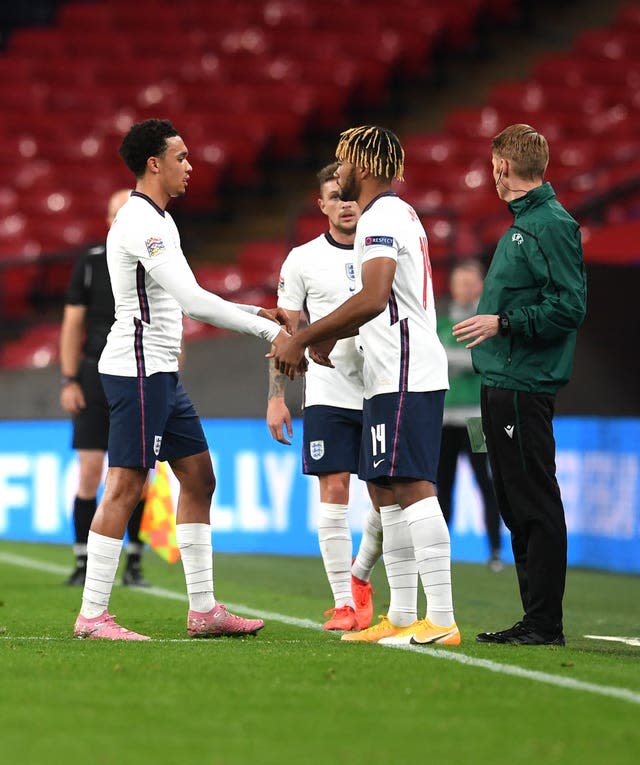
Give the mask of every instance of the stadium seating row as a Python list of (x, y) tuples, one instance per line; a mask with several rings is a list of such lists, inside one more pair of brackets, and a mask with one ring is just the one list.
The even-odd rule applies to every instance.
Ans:
[[(350, 105), (381, 102), (394, 75), (411, 76), (425, 71), (431, 53), (439, 44), (462, 49), (470, 45), (482, 15), (508, 20), (516, 5), (508, 0), (462, 0), (448, 8), (432, 0), (401, 0), (391, 5), (371, 0), (364, 14), (361, 3), (334, 0), (318, 3), (307, 0), (182, 0), (179, 11), (165, 0), (113, 1), (63, 4), (56, 28), (17, 31), (6, 55), (0, 57), (0, 103), (4, 108), (0, 133), (0, 170), (13, 184), (0, 188), (0, 265), (3, 287), (3, 311), (26, 312), (31, 289), (43, 276), (43, 254), (102, 237), (105, 200), (112, 189), (130, 182), (120, 162), (112, 162), (122, 135), (134, 120), (148, 116), (170, 116), (182, 126), (198, 169), (186, 203), (194, 210), (211, 209), (223, 182), (251, 185), (260, 179), (262, 156), (289, 158), (300, 152), (308, 132), (337, 129)], [(495, 88), (483, 108), (452, 111), (441, 134), (403, 136), (407, 157), (406, 183), (398, 191), (417, 208), (428, 230), (436, 291), (443, 289), (451, 258), (476, 255), (492, 247), (510, 217), (496, 196), (489, 164), (489, 139), (510, 122), (530, 121), (550, 138), (552, 153), (549, 176), (563, 202), (572, 210), (640, 179), (640, 151), (637, 141), (640, 116), (640, 9), (633, 2), (621, 10), (611, 28), (581, 34), (571, 51), (541, 58), (526, 82), (504, 82)], [(273, 301), (275, 283), (286, 249), (281, 242), (254, 242), (244, 248), (233, 266), (210, 266), (197, 274), (204, 286), (238, 301), (266, 304)], [(31, 365), (56, 351), (47, 330), (21, 339), (0, 354), (0, 365)], [(305, 211), (295, 220), (289, 244), (304, 242), (325, 229), (323, 216)], [(185, 321), (187, 338), (213, 331), (198, 323)], [(600, 239), (589, 226), (585, 232), (585, 250)], [(47, 278), (62, 281), (61, 270), (50, 264)], [(150, 9), (159, 33), (149, 42)], [(614, 215), (623, 216), (632, 208), (613, 204)], [(72, 52), (75, 66), (66, 65)]]
[[(425, 219), (430, 237), (432, 259), (462, 257), (485, 251), (494, 244), (496, 233), (502, 229), (509, 216), (497, 199), (490, 171), (490, 141), (504, 126), (517, 122), (529, 122), (545, 134), (551, 143), (551, 159), (548, 175), (562, 201), (571, 209), (579, 210), (595, 199), (606, 196), (611, 190), (631, 185), (640, 178), (640, 145), (637, 141), (640, 123), (640, 15), (636, 4), (623, 7), (611, 28), (586, 32), (579, 36), (570, 52), (545, 56), (536, 63), (531, 78), (522, 82), (503, 82), (492, 91), (486, 104), (478, 108), (456, 109), (448, 115), (442, 133), (431, 135), (418, 134), (405, 137), (406, 165), (406, 182), (400, 191)], [(298, 240), (297, 229), (292, 238)]]
[[(187, 0), (178, 6), (162, 0), (63, 3), (55, 26), (19, 29), (13, 33), (6, 53), (0, 57), (0, 103), (4, 112), (0, 130), (0, 163), (3, 178), (15, 178), (19, 190), (14, 211), (26, 215), (29, 237), (5, 239), (5, 251), (12, 243), (17, 254), (38, 247), (43, 254), (73, 243), (81, 230), (70, 219), (90, 218), (89, 234), (101, 223), (107, 189), (126, 181), (115, 155), (122, 135), (135, 120), (161, 115), (174, 119), (188, 138), (191, 153), (198, 166), (184, 208), (203, 212), (216, 206), (221, 183), (252, 184), (258, 180), (264, 155), (282, 159), (299, 155), (306, 132), (333, 129), (342, 124), (347, 106), (385, 101), (391, 74), (413, 75), (424, 72), (435, 45), (468, 46), (480, 15), (507, 18), (516, 5), (510, 0), (464, 0), (446, 7), (434, 1), (398, 0), (392, 7), (378, 0), (367, 3), (330, 0), (319, 4), (308, 0), (238, 0), (213, 3)], [(69, 202), (53, 209), (50, 203), (57, 191)], [(50, 227), (34, 224), (43, 218), (59, 221)], [(153, 19), (154, 35), (148, 35), (149, 19)]]

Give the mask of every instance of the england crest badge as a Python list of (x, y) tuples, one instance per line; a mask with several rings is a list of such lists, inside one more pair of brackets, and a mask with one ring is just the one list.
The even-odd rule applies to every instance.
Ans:
[(349, 283), (349, 292), (355, 292), (356, 285), (355, 283), (356, 277), (356, 273), (355, 268), (353, 263), (350, 262), (345, 264), (346, 275)]
[(320, 460), (324, 455), (324, 440), (317, 440), (315, 441), (311, 441), (309, 445), (310, 453), (312, 459), (316, 460)]

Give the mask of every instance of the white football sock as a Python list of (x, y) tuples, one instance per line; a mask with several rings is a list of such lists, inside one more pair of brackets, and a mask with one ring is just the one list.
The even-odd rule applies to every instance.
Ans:
[(380, 513), (376, 511), (374, 507), (370, 507), (364, 523), (361, 541), (356, 558), (351, 569), (351, 573), (356, 577), (364, 581), (369, 581), (373, 567), (382, 554), (382, 524)]
[(437, 497), (433, 496), (421, 500), (405, 508), (404, 513), (413, 541), (416, 561), (427, 601), (427, 618), (438, 626), (448, 626), (454, 622), (451, 584), (450, 561), (450, 538), (448, 528), (443, 516)]
[(380, 511), (383, 533), (383, 556), (390, 592), (390, 603), (388, 613), (389, 620), (396, 626), (406, 626), (417, 620), (417, 570), (412, 539), (400, 505), (381, 506)]
[(352, 540), (347, 518), (347, 505), (321, 502), (319, 507), (318, 528), (318, 536), (320, 549), (326, 573), (333, 595), (336, 608), (348, 605), (355, 609), (351, 591), (351, 570)]
[(89, 619), (99, 616), (108, 608), (109, 601), (118, 566), (123, 540), (104, 536), (89, 530), (87, 545), (87, 562), (85, 583), (82, 598), (81, 615)]
[(184, 570), (190, 609), (202, 613), (210, 611), (215, 605), (213, 585), (213, 555), (211, 535), (211, 525), (202, 523), (182, 523), (176, 525), (176, 539), (179, 548)]

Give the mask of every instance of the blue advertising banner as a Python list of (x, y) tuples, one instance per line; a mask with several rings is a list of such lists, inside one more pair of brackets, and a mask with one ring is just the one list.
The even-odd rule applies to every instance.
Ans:
[[(319, 555), (316, 531), (319, 499), (316, 480), (302, 475), (300, 454), (301, 422), (294, 422), (295, 437), (292, 447), (282, 446), (271, 439), (263, 420), (204, 420), (218, 482), (210, 511), (216, 551), (270, 553), (290, 555)], [(558, 418), (555, 422), (558, 476), (567, 515), (570, 565), (640, 573), (640, 419)], [(0, 422), (0, 538), (70, 544), (73, 537), (71, 514), (78, 474), (77, 460), (70, 446), (72, 429), (67, 421)], [(479, 562), (488, 559), (481, 500), (467, 460), (460, 460), (451, 530), (453, 560)], [(368, 504), (367, 488), (353, 477), (350, 516), (356, 546)], [(504, 529), (504, 559), (511, 560), (509, 539)]]

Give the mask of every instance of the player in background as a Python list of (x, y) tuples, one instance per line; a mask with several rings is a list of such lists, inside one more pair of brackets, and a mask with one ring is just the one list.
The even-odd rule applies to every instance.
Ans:
[[(303, 420), (303, 473), (318, 476), (320, 497), (318, 536), (321, 555), (334, 600), (334, 607), (326, 612), (325, 630), (361, 630), (369, 627), (373, 614), (372, 589), (369, 580), (372, 569), (382, 552), (382, 533), (380, 517), (374, 500), (365, 520), (360, 548), (352, 568), (352, 538), (347, 516), (351, 473), (357, 473), (361, 439), (363, 390), (362, 359), (355, 337), (338, 340), (331, 354), (333, 369), (313, 363), (309, 365), (305, 377)], [(355, 202), (341, 200), (335, 175), (337, 162), (320, 169), (317, 176), (320, 194), (317, 204), (328, 220), (329, 230), (311, 241), (292, 249), (282, 266), (278, 290), (278, 305), (287, 312), (291, 326), (297, 329), (303, 317), (312, 323), (335, 309), (356, 291), (356, 282), (353, 244), (359, 212)], [(291, 416), (285, 401), (286, 375), (277, 371), (271, 362), (267, 424), (274, 439), (288, 445), (293, 434)]]
[(490, 556), (488, 564), (492, 571), (499, 572), (505, 567), (501, 559), (500, 517), (486, 453), (474, 453), (471, 448), (467, 428), (467, 420), (472, 417), (480, 417), (480, 378), (473, 368), (471, 352), (457, 343), (452, 333), (453, 326), (476, 313), (478, 302), (483, 291), (484, 268), (480, 260), (466, 259), (452, 267), (449, 279), (450, 298), (444, 310), (438, 312), (437, 331), (447, 353), (450, 388), (446, 395), (437, 485), (439, 502), (447, 523), (451, 528), (453, 504), (453, 489), (458, 469), (459, 454), (467, 455), (481, 495)]
[[(363, 429), (359, 477), (392, 491), (394, 504), (380, 507), (383, 531), (383, 553), (391, 594), (390, 612), (376, 625), (364, 631), (344, 633), (342, 639), (374, 642), (459, 645), (461, 637), (454, 619), (451, 585), (449, 532), (436, 496), (436, 483), (445, 390), (448, 386), (446, 354), (438, 338), (427, 238), (416, 212), (393, 192), (392, 180), (403, 180), (404, 152), (394, 132), (377, 126), (362, 126), (342, 132), (336, 153), (339, 164), (337, 177), (342, 199), (356, 201), (361, 211), (354, 246), (362, 288), (330, 314), (287, 338), (271, 354), (278, 370), (293, 378), (303, 360), (305, 347), (314, 346), (314, 358), (322, 358), (330, 365), (329, 354), (336, 338), (348, 337), (359, 329), (364, 355), (364, 387)], [(406, 572), (417, 566), (426, 597), (427, 611), (425, 619), (417, 619), (417, 593)]]
[[(68, 585), (81, 586), (85, 583), (88, 532), (97, 507), (97, 493), (101, 482), (109, 430), (109, 410), (98, 372), (98, 361), (114, 318), (114, 303), (106, 260), (106, 248), (103, 244), (90, 247), (76, 262), (67, 291), (60, 337), (61, 388), (60, 395), (61, 406), (73, 419), (73, 448), (77, 451), (79, 466), (79, 480), (73, 511), (75, 541), (73, 547), (76, 563), (74, 570), (66, 581)], [(127, 562), (122, 580), (124, 585), (149, 586), (141, 571), (141, 557), (144, 546), (139, 534), (145, 499), (141, 499), (136, 505), (128, 524)], [(119, 209), (129, 199), (130, 189), (121, 189), (111, 195), (107, 208), (107, 225), (110, 227)]]
[(192, 170), (184, 140), (169, 121), (152, 119), (134, 125), (123, 139), (119, 152), (136, 179), (136, 188), (116, 216), (107, 238), (107, 258), (115, 305), (115, 319), (99, 362), (99, 371), (110, 409), (109, 464), (104, 493), (91, 525), (87, 546), (87, 570), (81, 609), (74, 626), (75, 637), (117, 640), (147, 640), (147, 636), (122, 628), (107, 611), (127, 523), (140, 496), (149, 469), (159, 460), (168, 461), (180, 484), (176, 523), (176, 536), (184, 569), (189, 603), (187, 630), (191, 637), (252, 634), (265, 625), (261, 619), (245, 619), (229, 613), (214, 597), (210, 509), (215, 480), (210, 454), (199, 417), (179, 379), (178, 366), (182, 333), (182, 312), (216, 326), (258, 336), (278, 347), (286, 334), (270, 317), (278, 314), (255, 307), (232, 304), (200, 288), (182, 252), (178, 230), (166, 208), (171, 199), (185, 195)]

